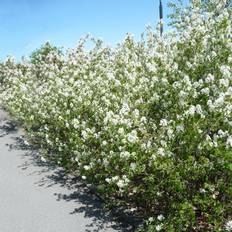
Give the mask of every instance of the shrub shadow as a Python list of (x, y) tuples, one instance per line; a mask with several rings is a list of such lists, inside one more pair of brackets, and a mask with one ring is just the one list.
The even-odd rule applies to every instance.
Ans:
[(9, 134), (13, 134), (17, 133), (17, 124), (15, 122), (7, 120), (3, 119), (5, 120), (0, 120), (0, 137), (3, 137)]

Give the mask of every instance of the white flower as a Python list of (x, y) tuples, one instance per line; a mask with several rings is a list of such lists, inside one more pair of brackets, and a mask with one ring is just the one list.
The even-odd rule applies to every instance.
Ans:
[(171, 138), (172, 136), (174, 131), (173, 130), (169, 128), (167, 131), (168, 136)]
[(27, 91), (27, 86), (26, 85), (22, 85), (21, 88), (22, 91), (25, 92)]
[(229, 220), (225, 225), (225, 229), (228, 231), (232, 231), (232, 220)]
[(231, 148), (232, 146), (232, 136), (229, 136), (227, 139), (227, 143)]
[(123, 105), (120, 111), (120, 114), (124, 115), (122, 114), (127, 114), (128, 113), (130, 109), (128, 104), (127, 103), (123, 103)]
[(103, 146), (106, 146), (107, 144), (106, 140), (105, 142), (104, 140), (102, 143)]
[(219, 82), (220, 85), (226, 87), (230, 86), (229, 85), (229, 80), (227, 79), (220, 79)]
[(87, 171), (90, 170), (90, 166), (88, 165), (84, 165), (84, 169)]
[(137, 208), (130, 208), (130, 212), (134, 212), (137, 211)]
[(122, 178), (123, 179), (125, 183), (129, 183), (130, 181), (127, 176), (128, 175), (123, 175)]
[(144, 117), (141, 117), (140, 122), (142, 123), (146, 123), (147, 121), (146, 117), (142, 116)]
[(124, 129), (123, 128), (119, 128), (118, 131), (119, 134), (124, 134)]
[(122, 158), (126, 158), (125, 159), (129, 158), (131, 154), (129, 153), (131, 152), (125, 151), (124, 151), (120, 153), (120, 157)]
[(24, 142), (24, 145), (29, 146), (29, 142), (26, 140), (22, 141)]
[(75, 80), (74, 79), (73, 77), (69, 79), (70, 84), (73, 84)]
[(127, 138), (130, 143), (135, 143), (136, 142), (138, 138), (137, 135), (137, 131), (133, 130), (132, 132), (128, 134)]
[(106, 178), (105, 180), (107, 183), (111, 183), (111, 179), (110, 178)]
[(42, 155), (41, 160), (42, 162), (46, 162), (47, 161)]
[(207, 83), (213, 82), (215, 78), (212, 74), (209, 74), (206, 78), (205, 82), (206, 80), (206, 84)]
[(163, 148), (158, 148), (158, 149), (157, 153), (161, 156), (165, 156), (165, 152)]
[(168, 121), (166, 119), (162, 119), (161, 118), (160, 123), (159, 125), (164, 127), (168, 125)]
[(85, 180), (88, 178), (86, 176), (82, 176), (82, 179)]
[(213, 110), (215, 107), (213, 104), (212, 100), (208, 100), (207, 103), (208, 106), (210, 110)]
[(224, 132), (224, 131), (220, 129), (218, 132), (218, 135), (221, 137), (223, 137), (227, 135), (227, 132)]
[(151, 141), (148, 141), (146, 145), (146, 148), (149, 149), (150, 148), (152, 144)]
[(199, 192), (204, 194), (205, 192), (206, 194), (206, 190), (202, 188), (201, 189), (200, 187)]
[(77, 119), (73, 119), (72, 123), (74, 128), (77, 129), (79, 125), (79, 120)]
[(192, 104), (187, 112), (188, 115), (194, 115), (196, 111), (195, 105), (194, 107)]
[(221, 107), (224, 103), (224, 95), (223, 94), (221, 95), (216, 99), (215, 104), (216, 107)]
[(230, 78), (231, 76), (230, 68), (227, 66), (221, 66), (220, 70), (224, 77), (226, 78)]
[(177, 132), (183, 132), (184, 130), (184, 125), (180, 124), (181, 125), (177, 125), (176, 128)]
[(84, 129), (81, 133), (84, 139), (87, 139), (88, 135), (88, 134)]
[(157, 219), (160, 221), (164, 220), (166, 218), (161, 214), (157, 216)]
[(208, 95), (209, 95), (210, 91), (210, 90), (207, 86), (205, 89), (204, 87), (201, 91), (201, 93)]
[(137, 118), (139, 117), (139, 113), (140, 114), (138, 109), (135, 109), (133, 112), (134, 117)]
[(114, 176), (112, 179), (113, 182), (114, 180), (114, 182), (120, 179), (119, 178), (118, 176)]
[(162, 192), (157, 192), (156, 195), (158, 196), (162, 196)]
[(137, 166), (136, 163), (132, 163), (131, 162), (130, 167), (133, 171), (135, 170)]
[(124, 188), (126, 185), (125, 181), (121, 179), (117, 182), (117, 186), (120, 188)]
[(196, 113), (201, 114), (202, 114), (202, 110), (201, 105), (197, 104), (199, 105), (196, 105), (195, 109)]
[(156, 231), (161, 231), (162, 229), (162, 224), (158, 225), (154, 228), (156, 228)]

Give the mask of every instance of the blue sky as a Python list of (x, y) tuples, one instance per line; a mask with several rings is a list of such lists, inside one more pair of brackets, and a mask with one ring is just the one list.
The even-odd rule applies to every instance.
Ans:
[[(29, 55), (32, 51), (41, 46), (42, 43), (49, 41), (54, 45), (68, 47), (74, 47), (80, 38), (90, 32), (94, 37), (103, 39), (107, 44), (114, 45), (122, 40), (125, 36), (127, 32), (133, 33), (137, 39), (144, 30), (146, 25), (149, 24), (155, 25), (158, 21), (158, 14), (159, 0), (0, 0), (0, 60), (5, 59), (7, 55), (13, 55), (18, 59), (24, 55)], [(164, 6), (164, 12), (166, 16), (170, 12), (166, 7), (168, 0), (163, 0)]]

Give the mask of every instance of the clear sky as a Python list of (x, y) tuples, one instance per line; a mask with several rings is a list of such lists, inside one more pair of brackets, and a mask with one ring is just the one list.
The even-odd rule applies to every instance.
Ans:
[[(5, 59), (7, 55), (14, 55), (17, 59), (24, 55), (29, 55), (32, 51), (41, 46), (42, 43), (49, 41), (54, 45), (68, 47), (74, 47), (80, 38), (90, 32), (94, 37), (103, 39), (107, 44), (114, 45), (122, 40), (128, 32), (132, 33), (137, 39), (145, 29), (145, 25), (149, 24), (154, 25), (158, 22), (159, 10), (159, 0), (0, 0), (0, 60)], [(164, 14), (166, 15), (170, 12), (166, 7), (168, 0), (163, 0), (164, 8)]]

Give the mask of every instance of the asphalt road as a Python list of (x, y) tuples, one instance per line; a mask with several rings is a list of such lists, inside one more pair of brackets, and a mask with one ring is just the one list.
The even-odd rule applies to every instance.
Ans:
[(127, 231), (121, 229), (118, 223), (114, 222), (110, 216), (103, 210), (101, 202), (93, 195), (87, 192), (83, 185), (72, 177), (68, 177), (64, 174), (63, 170), (41, 161), (36, 154), (37, 152), (25, 147), (21, 138), (24, 132), (8, 123), (9, 118), (5, 112), (0, 109), (0, 204), (0, 232), (92, 232), (90, 231), (99, 232)]

